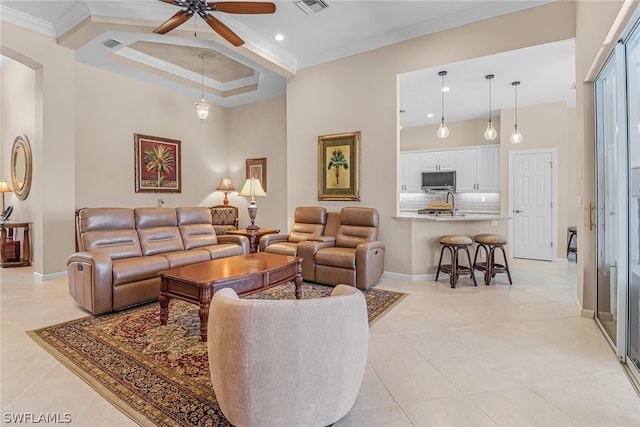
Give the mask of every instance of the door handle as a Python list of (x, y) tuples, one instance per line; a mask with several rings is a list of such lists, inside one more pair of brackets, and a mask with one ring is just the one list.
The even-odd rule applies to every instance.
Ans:
[(514, 209), (513, 212), (516, 213), (523, 213), (525, 212), (517, 209)]

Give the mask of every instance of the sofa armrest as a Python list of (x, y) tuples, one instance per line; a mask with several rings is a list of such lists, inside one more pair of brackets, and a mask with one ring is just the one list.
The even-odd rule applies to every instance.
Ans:
[(239, 235), (221, 235), (217, 237), (219, 243), (228, 243), (235, 244), (239, 245), (243, 247), (243, 254), (248, 255), (250, 247), (249, 240), (247, 237)]
[(288, 241), (289, 234), (266, 234), (261, 237), (259, 243), (259, 251), (262, 252), (265, 248), (271, 244), (279, 242), (284, 242)]
[(68, 275), (68, 281), (69, 293), (80, 306), (94, 315), (100, 314), (113, 311), (113, 288), (112, 261), (110, 257), (104, 253), (90, 252), (77, 252), (68, 257), (66, 262)]
[(319, 237), (328, 237), (326, 236), (315, 236), (298, 244), (297, 256), (303, 258), (302, 265), (302, 272), (303, 280), (315, 282), (316, 278), (315, 269), (316, 271), (315, 256), (316, 252), (323, 248), (335, 246), (335, 238), (331, 237), (324, 240), (315, 240)]
[(356, 285), (358, 289), (366, 290), (376, 282), (382, 275), (384, 271), (385, 245), (379, 241), (368, 241), (357, 244), (356, 251)]
[(335, 246), (335, 242), (336, 240), (335, 236), (310, 236), (307, 240), (307, 241), (318, 242), (325, 244), (323, 247)]

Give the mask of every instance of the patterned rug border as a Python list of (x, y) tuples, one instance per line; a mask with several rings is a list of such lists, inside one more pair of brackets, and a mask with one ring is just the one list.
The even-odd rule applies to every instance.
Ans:
[[(31, 339), (54, 357), (59, 362), (75, 374), (122, 413), (141, 426), (148, 427), (158, 426), (157, 424), (147, 418), (144, 414), (137, 410), (120, 398), (117, 394), (110, 390), (78, 365), (68, 356), (56, 348), (38, 335), (40, 331), (47, 328), (41, 328), (41, 329), (25, 332)], [(73, 321), (77, 321), (95, 317), (93, 316), (87, 316), (85, 317), (49, 326), (53, 327), (65, 324)]]
[[(117, 317), (134, 316), (147, 310), (155, 303), (150, 303), (121, 311), (98, 316), (86, 316), (26, 332), (29, 337), (49, 353), (64, 366), (84, 381), (100, 395), (133, 421), (142, 426), (171, 425), (190, 425), (181, 423), (169, 418), (163, 418), (161, 410), (152, 405), (148, 411), (133, 406), (141, 402), (133, 400), (131, 404), (118, 395), (117, 375), (112, 376), (112, 372), (98, 365), (92, 364), (93, 360), (83, 356), (80, 348), (73, 347), (72, 343), (58, 338), (57, 335), (47, 332), (66, 325), (70, 327), (86, 322), (106, 322)], [(382, 297), (383, 303), (378, 306), (374, 306), (374, 311), (370, 315), (369, 325), (370, 327), (393, 307), (409, 295), (405, 293), (383, 289), (372, 288), (367, 291), (375, 294), (380, 291), (394, 295), (388, 300)], [(160, 380), (172, 382), (172, 375), (167, 375), (167, 366), (158, 361), (141, 355), (135, 362), (156, 373)], [(106, 339), (102, 344), (110, 347), (114, 354), (126, 358), (132, 358), (122, 348)], [(201, 389), (202, 385), (195, 383), (189, 383), (188, 378), (179, 378), (175, 387), (189, 388), (190, 385)], [(258, 298), (262, 297), (268, 299), (280, 299), (277, 288), (273, 288), (274, 294), (267, 295), (258, 294)], [(87, 336), (88, 346), (90, 340), (96, 337)], [(311, 287), (322, 287), (312, 283)], [(87, 365), (96, 372), (87, 369)], [(318, 290), (312, 288), (312, 293)], [(135, 397), (140, 396), (133, 392)]]

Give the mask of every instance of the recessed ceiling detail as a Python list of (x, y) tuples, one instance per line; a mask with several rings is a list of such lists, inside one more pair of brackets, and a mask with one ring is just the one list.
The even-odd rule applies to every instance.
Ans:
[(152, 42), (135, 42), (128, 46), (129, 48), (166, 62), (172, 64), (180, 64), (180, 67), (200, 75), (202, 65), (199, 56), (204, 54), (204, 73), (206, 77), (219, 82), (224, 83), (251, 77), (255, 74), (253, 69), (234, 60), (212, 49), (207, 49), (191, 46), (184, 46)]

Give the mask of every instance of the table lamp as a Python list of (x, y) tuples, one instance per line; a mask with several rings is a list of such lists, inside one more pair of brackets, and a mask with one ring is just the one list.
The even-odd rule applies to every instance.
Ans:
[(224, 206), (229, 204), (229, 200), (227, 197), (227, 192), (235, 190), (230, 178), (221, 178), (218, 186), (216, 190), (219, 191), (224, 191), (224, 198), (223, 202)]
[(4, 215), (5, 211), (5, 193), (13, 191), (6, 180), (0, 180), (0, 191), (2, 194), (2, 211), (1, 215)]
[(267, 196), (261, 185), (259, 180), (255, 178), (248, 178), (245, 182), (239, 194), (241, 196), (250, 196), (251, 200), (248, 209), (251, 225), (245, 228), (248, 230), (257, 230), (261, 228), (255, 225), (255, 220), (257, 213), (258, 209), (253, 196)]

